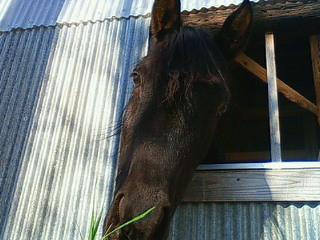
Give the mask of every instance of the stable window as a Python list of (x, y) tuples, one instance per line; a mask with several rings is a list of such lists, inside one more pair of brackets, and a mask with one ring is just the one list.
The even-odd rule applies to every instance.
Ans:
[[(250, 42), (246, 53), (250, 58), (245, 55), (239, 56), (238, 61), (242, 66), (236, 63), (231, 72), (235, 73), (231, 86), (233, 98), (231, 102), (229, 111), (224, 115), (219, 123), (218, 130), (220, 141), (229, 163), (250, 162), (265, 162), (270, 161), (274, 162), (289, 161), (319, 161), (319, 124), (316, 117), (318, 109), (312, 102), (316, 102), (316, 92), (315, 83), (320, 80), (314, 78), (309, 36), (304, 35), (274, 34), (268, 32), (265, 36), (261, 34)], [(266, 66), (267, 74), (261, 73), (261, 66)], [(268, 84), (263, 82), (259, 77), (268, 79)], [(282, 92), (278, 93), (279, 85)], [(312, 39), (318, 39), (315, 35)], [(286, 96), (281, 93), (285, 91)]]
[[(231, 73), (235, 74), (231, 83), (231, 91), (233, 98), (228, 111), (222, 118), (218, 126), (218, 135), (227, 159), (227, 164), (204, 164), (199, 166), (184, 198), (184, 202), (231, 201), (320, 201), (320, 155), (319, 151), (320, 139), (319, 127), (320, 115), (320, 33), (316, 26), (320, 25), (320, 8), (319, 3), (310, 2), (306, 3), (276, 3), (271, 5), (260, 3), (253, 4), (254, 16), (254, 30), (245, 53), (240, 55), (232, 66)], [(219, 15), (211, 18), (212, 12), (198, 12), (199, 16), (190, 14), (185, 17), (187, 23), (200, 22), (214, 29), (219, 29), (219, 24), (233, 9), (218, 10), (214, 13)]]

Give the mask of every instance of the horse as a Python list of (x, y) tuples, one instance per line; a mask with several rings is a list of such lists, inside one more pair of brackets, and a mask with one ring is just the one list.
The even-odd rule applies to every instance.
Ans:
[(200, 26), (184, 26), (181, 21), (180, 0), (155, 0), (152, 10), (151, 19), (149, 49), (147, 55), (138, 62), (132, 73), (134, 88), (125, 109), (122, 124), (118, 167), (114, 197), (104, 222), (104, 233), (132, 219), (148, 209), (155, 207), (153, 211), (145, 217), (123, 228), (109, 237), (113, 240), (167, 240), (170, 222), (198, 164), (216, 155), (217, 143), (215, 134), (216, 124), (220, 117), (226, 110), (230, 99), (228, 65), (243, 49), (249, 36), (252, 23), (252, 9), (248, 0), (244, 0), (240, 6), (226, 19), (218, 33), (214, 33)]

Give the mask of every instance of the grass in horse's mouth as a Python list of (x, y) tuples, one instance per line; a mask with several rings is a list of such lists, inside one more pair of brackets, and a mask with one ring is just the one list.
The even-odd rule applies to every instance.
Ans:
[[(89, 234), (87, 239), (86, 239), (82, 236), (80, 230), (79, 233), (80, 235), (82, 240), (96, 240), (97, 238), (98, 227), (99, 227), (101, 220), (103, 210), (101, 209), (100, 213), (96, 216), (96, 214), (94, 210), (92, 212), (91, 220), (89, 230)], [(145, 217), (146, 216), (156, 208), (154, 207), (152, 207), (141, 214), (126, 222), (116, 228), (111, 231), (112, 225), (109, 228), (106, 234), (99, 239), (100, 240), (106, 240), (111, 235), (122, 228), (139, 220)]]

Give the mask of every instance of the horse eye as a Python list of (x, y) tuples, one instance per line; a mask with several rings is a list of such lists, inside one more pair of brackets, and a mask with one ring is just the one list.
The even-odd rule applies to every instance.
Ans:
[(133, 77), (133, 81), (135, 85), (140, 85), (141, 84), (140, 75), (138, 73), (134, 71), (131, 75)]

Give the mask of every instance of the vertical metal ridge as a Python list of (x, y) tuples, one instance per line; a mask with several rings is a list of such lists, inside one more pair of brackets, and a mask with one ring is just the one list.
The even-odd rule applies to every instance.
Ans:
[[(83, 112), (80, 120), (87, 121), (87, 123), (83, 122), (83, 125), (88, 127), (83, 131), (81, 138), (84, 137), (87, 141), (82, 143), (81, 147), (80, 152), (84, 152), (83, 155), (88, 155), (87, 160), (91, 159), (88, 163), (83, 165), (81, 171), (83, 172), (82, 177), (80, 180), (80, 189), (83, 189), (83, 179), (89, 179), (90, 183), (85, 185), (83, 190), (84, 194), (78, 191), (78, 193), (72, 195), (77, 198), (72, 201), (74, 204), (73, 209), (77, 209), (77, 211), (74, 211), (73, 218), (68, 218), (66, 224), (65, 234), (72, 231), (75, 227), (74, 223), (69, 221), (73, 219), (78, 219), (80, 209), (86, 209), (86, 204), (83, 200), (83, 197), (76, 197), (82, 195), (86, 196), (90, 195), (90, 187), (95, 188), (95, 178), (94, 174), (88, 173), (94, 170), (93, 162), (95, 158), (89, 158), (93, 154), (94, 146), (90, 149), (90, 145), (95, 145), (94, 138), (91, 140), (85, 137), (85, 133), (92, 135), (93, 137), (97, 135), (98, 127), (94, 133), (94, 128), (90, 122), (95, 121), (93, 112), (95, 107), (95, 103), (97, 100), (97, 87), (99, 86), (97, 83), (101, 80), (93, 78), (94, 81), (95, 79), (96, 85), (89, 90), (86, 95), (87, 98), (94, 96), (94, 99), (86, 101), (91, 105), (85, 108), (87, 112)], [(98, 55), (96, 54), (90, 54), (91, 56), (89, 69), (88, 73), (84, 74), (85, 78), (90, 78), (89, 76), (95, 72), (92, 65), (96, 62), (94, 58)], [(101, 43), (98, 41), (99, 37), (102, 42), (103, 40), (100, 35), (101, 31), (100, 29), (100, 25), (94, 25), (93, 28), (94, 33), (91, 34), (95, 37), (94, 42)], [(92, 48), (91, 52), (97, 51), (97, 48)], [(92, 79), (86, 80), (90, 85), (94, 83), (88, 81)], [(90, 214), (90, 210), (88, 208), (86, 215)], [(88, 117), (85, 117), (84, 114), (88, 114)], [(97, 32), (94, 28), (98, 28)], [(93, 89), (96, 92), (92, 93)], [(95, 199), (90, 199), (91, 201)], [(99, 49), (99, 46), (96, 47)]]

